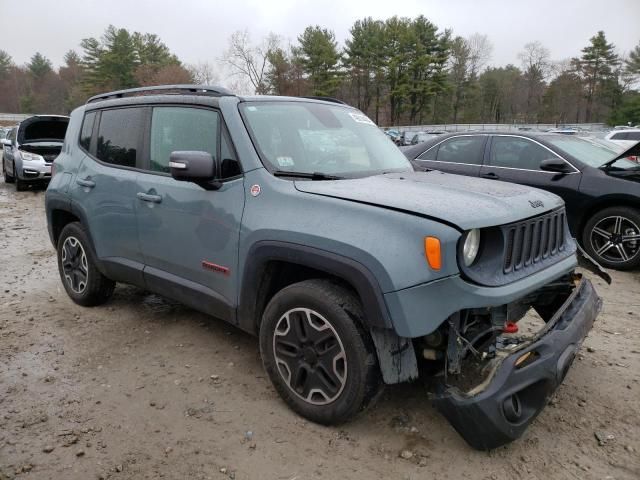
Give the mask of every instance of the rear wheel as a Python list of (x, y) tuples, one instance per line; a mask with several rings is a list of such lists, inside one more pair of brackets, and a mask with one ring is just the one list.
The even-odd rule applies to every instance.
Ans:
[(99, 305), (107, 301), (114, 291), (115, 283), (106, 277), (97, 269), (95, 257), (89, 243), (88, 237), (81, 224), (77, 222), (73, 222), (66, 225), (61, 232), (57, 245), (59, 274), (68, 296), (76, 303), (85, 306), (94, 306)]
[(381, 388), (382, 384), (372, 341), (361, 325), (362, 309), (354, 295), (344, 288), (325, 280), (308, 280), (286, 287), (274, 296), (265, 310), (260, 330), (260, 347), (263, 364), (279, 394), (294, 411), (312, 421), (323, 424), (334, 424), (346, 421), (365, 408)]
[(583, 233), (583, 244), (588, 253), (599, 263), (604, 267), (621, 270), (634, 269), (640, 265), (640, 212), (636, 209), (628, 207), (610, 207), (599, 212), (589, 219), (585, 226)]

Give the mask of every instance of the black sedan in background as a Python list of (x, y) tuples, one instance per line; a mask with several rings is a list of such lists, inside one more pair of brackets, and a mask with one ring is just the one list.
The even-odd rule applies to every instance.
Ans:
[(621, 153), (618, 148), (578, 137), (547, 133), (462, 132), (443, 135), (402, 151), (413, 162), (416, 169), (426, 169), (517, 183), (540, 188), (555, 193), (565, 200), (570, 230), (588, 253), (604, 267), (625, 270), (640, 267), (640, 165), (634, 161), (640, 154), (640, 143)]

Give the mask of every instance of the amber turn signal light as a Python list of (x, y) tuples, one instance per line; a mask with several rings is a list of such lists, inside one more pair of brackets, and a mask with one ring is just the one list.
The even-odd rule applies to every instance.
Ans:
[(431, 269), (436, 270), (440, 270), (442, 266), (441, 247), (440, 240), (436, 237), (427, 236), (424, 240), (425, 255), (429, 265)]

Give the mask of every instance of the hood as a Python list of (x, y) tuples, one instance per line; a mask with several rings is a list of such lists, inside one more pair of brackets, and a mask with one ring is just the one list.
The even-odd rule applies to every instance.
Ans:
[(64, 116), (46, 115), (39, 115), (28, 118), (20, 123), (18, 129), (17, 140), (20, 145), (27, 143), (56, 142), (63, 143), (69, 121), (69, 117)]
[(541, 214), (563, 205), (562, 199), (554, 194), (537, 189), (515, 184), (450, 174), (437, 171), (386, 174), (357, 179), (329, 181), (295, 181), (295, 188), (302, 192), (332, 197), (404, 211), (436, 219), (444, 223), (452, 224), (463, 230), (506, 224)]
[(637, 142), (629, 148), (625, 150), (611, 160), (602, 165), (600, 168), (605, 167), (612, 165), (617, 161), (624, 158), (631, 157), (640, 157), (640, 142)]

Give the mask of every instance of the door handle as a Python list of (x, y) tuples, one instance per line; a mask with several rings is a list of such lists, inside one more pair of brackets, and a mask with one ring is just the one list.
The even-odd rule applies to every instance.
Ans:
[(496, 180), (500, 178), (496, 173), (492, 172), (488, 172), (488, 173), (482, 175), (482, 178), (488, 179), (492, 179)]
[(157, 203), (161, 203), (162, 199), (162, 195), (143, 193), (145, 192), (138, 192), (137, 194), (137, 198), (141, 200), (146, 202)]
[(84, 187), (91, 188), (95, 187), (95, 182), (88, 177), (84, 178), (86, 179), (76, 179), (76, 183)]

